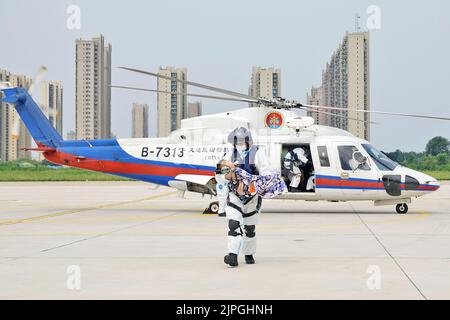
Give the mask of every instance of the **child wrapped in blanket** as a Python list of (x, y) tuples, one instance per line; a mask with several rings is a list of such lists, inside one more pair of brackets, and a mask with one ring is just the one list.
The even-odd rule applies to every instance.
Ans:
[(217, 166), (217, 171), (222, 173), (227, 181), (229, 181), (229, 185), (230, 191), (236, 194), (242, 200), (243, 198), (258, 195), (264, 198), (272, 198), (280, 194), (289, 191), (285, 183), (276, 171), (272, 171), (265, 175), (252, 175), (240, 168), (235, 166), (231, 161), (221, 160)]

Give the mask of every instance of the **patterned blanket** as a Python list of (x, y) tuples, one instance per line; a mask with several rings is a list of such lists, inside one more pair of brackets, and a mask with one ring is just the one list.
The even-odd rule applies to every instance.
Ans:
[(276, 171), (272, 171), (265, 175), (252, 175), (244, 170), (240, 168), (236, 168), (236, 177), (239, 182), (243, 182), (247, 188), (245, 190), (250, 190), (252, 194), (255, 193), (260, 196), (264, 198), (272, 198), (280, 194), (289, 191), (285, 183), (281, 178), (281, 177)]

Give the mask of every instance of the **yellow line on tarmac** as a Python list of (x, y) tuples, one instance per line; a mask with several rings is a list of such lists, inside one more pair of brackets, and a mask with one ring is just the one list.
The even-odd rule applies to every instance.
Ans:
[[(202, 213), (194, 213), (195, 212), (202, 212), (205, 208), (201, 208), (194, 210), (188, 210), (193, 212), (193, 213), (179, 212), (176, 211), (181, 209), (179, 208), (156, 207), (152, 207), (152, 209), (164, 209), (169, 211), (163, 213), (156, 211), (152, 212), (146, 211), (144, 216), (134, 216), (131, 214), (126, 212), (120, 213), (114, 213), (114, 216), (110, 216), (106, 217), (101, 216), (89, 217), (89, 222), (97, 222), (102, 220), (113, 221), (146, 221), (174, 219), (184, 218), (205, 217), (212, 216), (214, 215), (205, 215)], [(72, 218), (69, 220), (71, 223), (76, 222), (88, 222), (85, 217), (81, 218)], [(177, 215), (166, 215), (172, 213)]]
[(101, 205), (71, 210), (44, 215), (27, 218), (20, 219), (8, 220), (0, 221), (0, 226), (9, 225), (27, 222), (32, 222), (61, 216), (78, 213), (95, 210), (106, 208), (114, 207), (123, 205), (136, 203), (148, 200), (152, 200), (172, 195), (177, 193), (172, 191), (173, 192), (169, 192), (152, 196), (139, 199), (110, 204)]

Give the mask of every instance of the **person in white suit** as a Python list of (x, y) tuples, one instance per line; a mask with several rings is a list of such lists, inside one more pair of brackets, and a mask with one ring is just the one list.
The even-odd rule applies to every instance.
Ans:
[[(219, 173), (216, 176), (218, 192), (219, 208), (224, 208), (228, 224), (228, 249), (229, 253), (224, 257), (224, 262), (228, 265), (234, 267), (238, 266), (238, 256), (241, 251), (245, 256), (245, 260), (247, 264), (255, 264), (254, 255), (256, 251), (256, 227), (262, 203), (262, 197), (257, 195), (249, 196), (239, 196), (235, 190), (229, 190), (233, 187), (223, 178), (223, 173)], [(253, 144), (253, 139), (250, 131), (245, 128), (241, 127), (232, 131), (228, 137), (228, 141), (233, 147), (230, 152), (224, 155), (223, 159), (232, 163), (238, 167), (253, 175), (257, 175), (264, 174), (269, 171), (268, 160), (264, 151)]]

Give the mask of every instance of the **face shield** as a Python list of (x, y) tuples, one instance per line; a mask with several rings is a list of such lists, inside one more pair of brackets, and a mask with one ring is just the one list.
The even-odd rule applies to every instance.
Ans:
[(247, 129), (243, 127), (242, 127), (234, 129), (229, 135), (228, 138), (228, 142), (234, 146), (238, 151), (244, 151), (251, 147), (253, 143), (251, 132)]
[(247, 145), (245, 144), (238, 144), (235, 146), (237, 151), (241, 154), (247, 150)]

